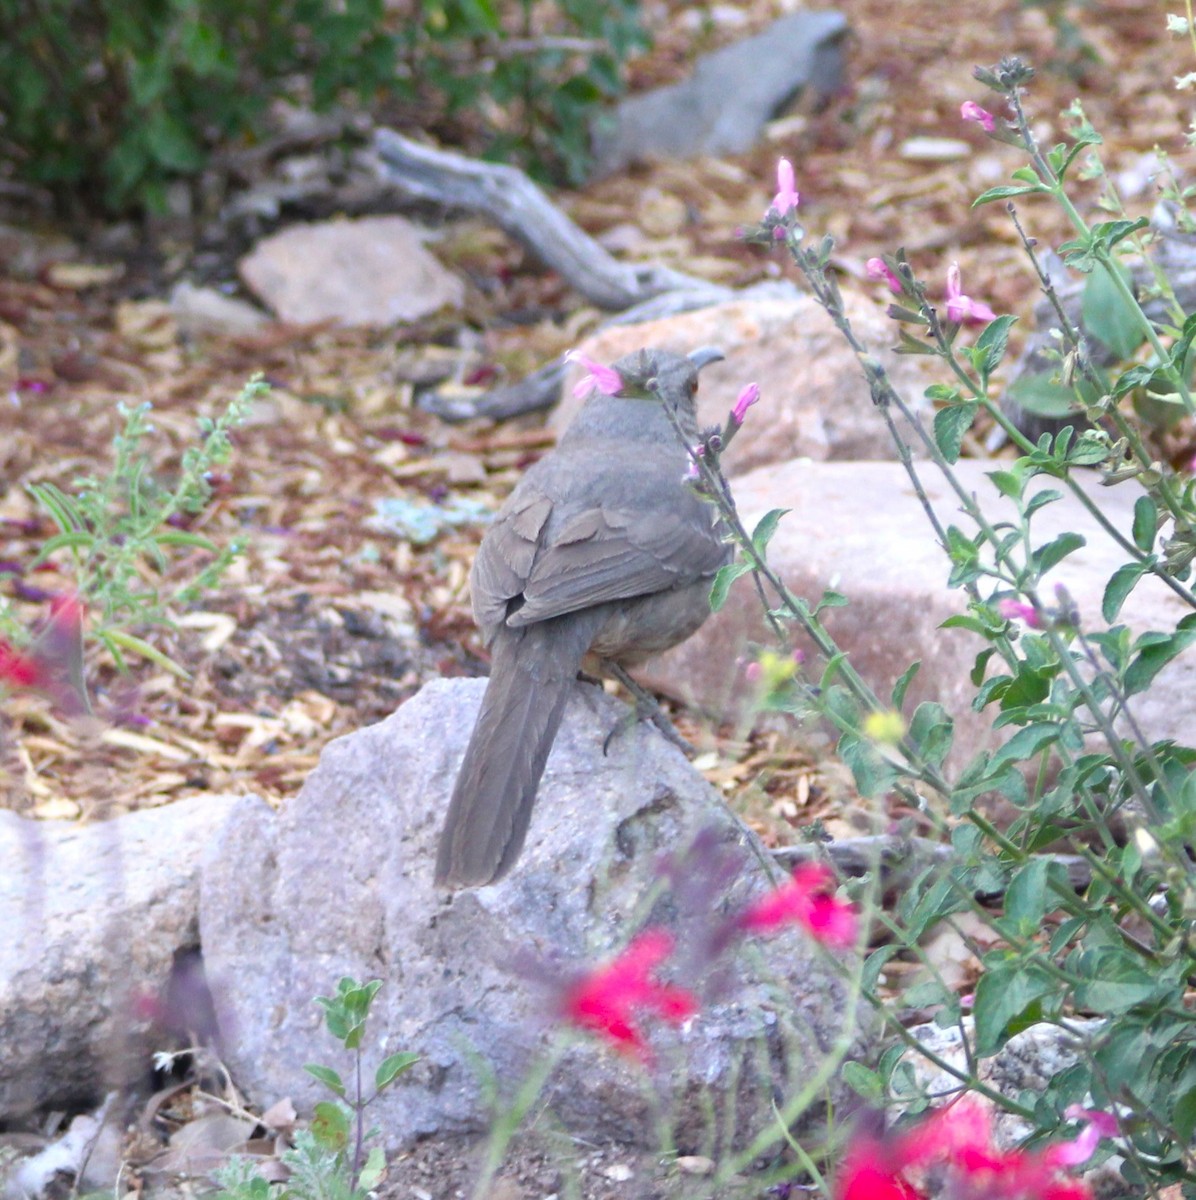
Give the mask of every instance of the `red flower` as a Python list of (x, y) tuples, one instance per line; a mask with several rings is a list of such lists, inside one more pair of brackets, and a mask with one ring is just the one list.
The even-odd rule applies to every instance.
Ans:
[(924, 1194), (905, 1181), (882, 1144), (869, 1140), (860, 1142), (851, 1150), (838, 1174), (835, 1196), (837, 1200), (924, 1200)]
[(7, 641), (0, 639), (0, 683), (15, 688), (37, 688), (42, 680), (42, 668), (38, 661), (31, 656), (20, 653)]
[(990, 1111), (968, 1098), (936, 1110), (911, 1131), (883, 1142), (863, 1141), (849, 1151), (838, 1177), (836, 1200), (921, 1200), (922, 1196), (905, 1177), (907, 1171), (922, 1171), (931, 1166), (945, 1167), (954, 1186), (949, 1194), (981, 1200), (1091, 1200), (1091, 1192), (1084, 1182), (1059, 1177), (1060, 1166), (1086, 1161), (1098, 1139), (1116, 1125), (1106, 1114), (1083, 1112), (1078, 1116), (1091, 1124), (1076, 1140), (1040, 1152), (1000, 1151), (993, 1143)]
[(636, 1011), (648, 1010), (674, 1024), (679, 1024), (695, 1014), (698, 1007), (695, 997), (685, 989), (652, 979), (652, 972), (673, 952), (673, 938), (665, 930), (651, 929), (640, 934), (614, 960), (584, 976), (567, 989), (563, 1004), (564, 1017), (577, 1027), (599, 1033), (613, 1043), (620, 1051), (642, 1059), (649, 1058), (649, 1049), (636, 1022)]
[(847, 947), (855, 944), (858, 925), (857, 913), (852, 905), (828, 893), (834, 882), (834, 874), (823, 864), (807, 863), (796, 868), (790, 881), (755, 903), (740, 916), (740, 928), (753, 931), (768, 931), (790, 923), (799, 924), (816, 940), (833, 947)]
[(18, 651), (7, 641), (0, 639), (0, 685), (40, 692), (65, 712), (76, 716), (88, 709), (83, 682), (83, 631), (84, 605), (75, 594), (63, 594), (52, 597), (50, 615), (33, 645), (25, 652)]

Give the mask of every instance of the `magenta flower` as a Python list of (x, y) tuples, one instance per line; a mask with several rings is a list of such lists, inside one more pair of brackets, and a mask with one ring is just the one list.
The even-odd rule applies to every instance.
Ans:
[(578, 351), (572, 349), (563, 356), (567, 362), (574, 362), (586, 369), (587, 375), (574, 386), (573, 393), (575, 398), (584, 399), (596, 390), (603, 395), (612, 396), (618, 395), (624, 385), (619, 373), (613, 368), (599, 363)]
[(988, 133), (993, 133), (995, 126), (994, 116), (973, 101), (965, 101), (960, 107), (960, 115), (963, 120), (977, 123)]
[(688, 990), (655, 980), (652, 973), (674, 951), (673, 937), (663, 929), (650, 929), (641, 933), (613, 960), (578, 979), (568, 990), (563, 999), (563, 1016), (574, 1026), (601, 1034), (623, 1053), (645, 1060), (649, 1059), (649, 1049), (636, 1020), (637, 1011), (648, 1010), (673, 1024), (682, 1024), (698, 1011), (697, 999)]
[(740, 393), (734, 405), (732, 412), (732, 417), (737, 424), (742, 425), (745, 419), (747, 410), (760, 399), (760, 390), (757, 383), (753, 382), (745, 386)]
[(1079, 1105), (1074, 1104), (1065, 1109), (1066, 1119), (1086, 1122), (1085, 1127), (1074, 1140), (1049, 1147), (1042, 1153), (1047, 1165), (1056, 1168), (1078, 1166), (1088, 1162), (1102, 1138), (1118, 1136), (1119, 1130), (1118, 1122), (1113, 1114), (1099, 1110), (1086, 1109)]
[(998, 612), (1005, 620), (1022, 620), (1031, 628), (1040, 630), (1044, 627), (1041, 619), (1034, 607), (1011, 598), (1004, 598), (998, 604)]
[(856, 942), (858, 922), (854, 906), (829, 894), (835, 879), (829, 868), (821, 864), (805, 863), (796, 868), (790, 881), (765, 896), (747, 909), (739, 918), (739, 928), (750, 931), (770, 931), (786, 924), (797, 924), (818, 941), (832, 947), (850, 947)]
[(778, 191), (772, 202), (771, 208), (777, 215), (784, 217), (797, 208), (801, 197), (795, 187), (795, 179), (794, 172), (791, 162), (785, 158), (781, 158), (778, 163), (777, 172), (777, 183)]
[(953, 263), (948, 271), (946, 293), (947, 302), (946, 307), (947, 316), (950, 321), (966, 324), (981, 324), (994, 320), (997, 316), (988, 305), (980, 301), (973, 300), (962, 292), (961, 277), (958, 264)]
[(880, 257), (872, 257), (865, 262), (865, 271), (869, 278), (885, 280), (893, 293), (899, 295), (904, 291), (900, 280), (897, 276)]

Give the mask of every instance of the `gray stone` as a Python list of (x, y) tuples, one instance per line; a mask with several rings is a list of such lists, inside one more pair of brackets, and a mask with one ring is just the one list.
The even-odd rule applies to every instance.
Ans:
[(458, 308), (465, 298), (463, 281), (446, 270), (424, 246), (418, 228), (399, 216), (386, 216), (296, 225), (263, 240), (237, 266), (248, 288), (282, 320), (297, 323), (332, 321), (346, 325), (382, 326), (420, 319), (446, 307)]
[[(895, 457), (893, 443), (853, 353), (823, 309), (808, 295), (747, 297), (648, 322), (604, 328), (579, 346), (580, 352), (604, 364), (648, 344), (684, 353), (703, 345), (716, 345), (727, 358), (704, 369), (699, 396), (699, 422), (704, 425), (722, 424), (744, 384), (757, 381), (762, 395), (723, 460), (728, 474), (734, 476), (757, 467), (797, 459), (879, 459)], [(879, 306), (863, 296), (844, 295), (845, 310), (858, 336), (887, 370), (892, 382), (916, 412), (929, 413), (923, 392), (935, 379), (933, 360), (890, 352), (894, 327)], [(549, 422), (558, 435), (568, 424), (582, 403), (571, 395), (584, 370), (574, 364), (566, 377), (561, 402)]]
[(0, 1113), (0, 1119), (14, 1119), (49, 1104), (68, 1107), (141, 1074), (155, 1048), (135, 1011), (139, 996), (160, 991), (169, 977), (177, 950), (198, 945), (198, 865), (208, 836), (224, 819), (234, 802), (231, 796), (206, 795), (92, 824), (31, 820), (0, 810), (0, 931)]
[(844, 16), (836, 11), (802, 12), (778, 19), (765, 31), (700, 57), (687, 79), (627, 99), (596, 121), (593, 131), (596, 176), (608, 175), (638, 161), (652, 158), (739, 154), (753, 147), (765, 126), (806, 86), (825, 96), (838, 88), (842, 72), (842, 41), (849, 27)]
[[(712, 789), (652, 727), (618, 728), (627, 711), (592, 685), (578, 684), (547, 767), (526, 848), (516, 870), (498, 885), (448, 894), (433, 887), (434, 848), (447, 798), (485, 686), (482, 680), (434, 680), (387, 721), (330, 743), (299, 795), (278, 814), (251, 799), (236, 807), (204, 870), (200, 920), (205, 962), (220, 1005), (233, 1016), (224, 1056), (239, 1086), (260, 1105), (288, 1095), (303, 1110), (322, 1094), (301, 1068), (311, 1060), (344, 1067), (312, 997), (333, 992), (340, 976), (384, 980), (364, 1046), (368, 1066), (395, 1051), (417, 1052), (421, 1061), (370, 1110), (390, 1146), (403, 1146), (422, 1136), (481, 1131), (494, 1119), (486, 1094), (491, 1071), (502, 1108), (554, 1040), (557, 998), (550, 982), (607, 959), (646, 925), (665, 924), (678, 938), (674, 982), (707, 991), (701, 1014), (681, 1029), (648, 1020), (657, 1063), (650, 1079), (669, 1077), (670, 1119), (680, 1150), (725, 1146), (768, 1121), (773, 1083), (790, 1095), (796, 1078), (807, 1079), (843, 1031), (854, 1032), (842, 983), (796, 932), (752, 945), (761, 954), (733, 959), (734, 989), (721, 992), (700, 951), (723, 915), (766, 887), (761, 867), (735, 847), (742, 833)], [(555, 1120), (592, 1138), (610, 1137), (625, 1145), (657, 1144), (640, 1068), (587, 1038), (570, 1043), (544, 1091)], [(660, 890), (659, 855), (682, 850), (701, 829), (709, 852), (672, 893)], [(721, 880), (709, 863), (722, 852), (743, 856), (737, 870)], [(712, 1102), (717, 1122), (734, 1122), (734, 1129), (707, 1129), (703, 1098)]]
[(208, 334), (243, 335), (255, 333), (270, 322), (269, 316), (246, 301), (226, 295), (213, 288), (196, 286), (185, 280), (177, 283), (170, 295), (170, 306), (181, 333), (188, 337)]
[[(829, 588), (847, 595), (850, 605), (824, 612), (825, 625), (859, 672), (883, 698), (909, 664), (920, 659), (923, 665), (910, 691), (907, 708), (930, 698), (943, 704), (956, 720), (955, 748), (964, 758), (1003, 739), (990, 729), (991, 713), (975, 714), (969, 705), (975, 690), (967, 678), (983, 641), (967, 630), (939, 628), (945, 619), (966, 609), (965, 593), (945, 586), (950, 568), (903, 467), (893, 462), (781, 464), (755, 471), (734, 481), (736, 503), (749, 531), (760, 516), (774, 508), (789, 509), (769, 547), (769, 559), (793, 592), (814, 602)], [(773, 645), (749, 580), (737, 582), (730, 602), (690, 640), (636, 672), (648, 685), (683, 697), (709, 712), (726, 713), (741, 704), (749, 689), (739, 665), (750, 644)], [(1086, 628), (1104, 627), (1099, 610), (1108, 577), (1127, 557), (1060, 483), (1041, 477), (1030, 486), (1030, 495), (1049, 487), (1064, 491), (1064, 498), (1041, 509), (1033, 519), (1036, 546), (1070, 529), (1088, 541), (1049, 573), (1044, 594), (1051, 600), (1053, 583), (1063, 583), (1076, 601)], [(1196, 684), (1196, 652), (1188, 650), (1160, 673), (1147, 693), (1132, 698), (1132, 712), (1149, 737), (1190, 741), (1189, 699)], [(1135, 630), (1172, 630), (1189, 609), (1160, 580), (1143, 580), (1124, 607), (1120, 620)], [(1013, 507), (999, 496), (987, 473), (1007, 464), (963, 459), (954, 468), (965, 489), (976, 496), (991, 522), (1013, 518)], [(1101, 489), (1094, 475), (1081, 475), (1081, 480), (1116, 527), (1129, 531), (1138, 490), (1132, 483)], [(918, 468), (929, 500), (944, 525), (956, 524), (969, 535), (973, 528), (959, 510), (959, 499), (932, 465)], [(797, 637), (815, 675), (821, 669), (811, 643)]]

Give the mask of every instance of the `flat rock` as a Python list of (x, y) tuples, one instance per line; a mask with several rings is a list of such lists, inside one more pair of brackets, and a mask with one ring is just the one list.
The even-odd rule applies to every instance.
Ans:
[[(974, 691), (967, 677), (983, 641), (967, 630), (939, 628), (943, 619), (967, 609), (964, 592), (946, 587), (949, 568), (906, 473), (897, 462), (783, 464), (761, 469), (735, 480), (733, 492), (747, 528), (773, 507), (789, 509), (769, 547), (769, 558), (794, 593), (814, 602), (829, 588), (848, 596), (849, 606), (824, 612), (825, 624), (860, 673), (883, 698), (911, 661), (923, 662), (906, 703), (909, 710), (924, 699), (939, 700), (956, 719), (956, 750), (966, 758), (999, 739), (990, 729), (991, 713), (977, 714), (969, 707)], [(729, 712), (748, 692), (740, 664), (752, 645), (773, 645), (749, 580), (736, 583), (730, 602), (689, 640), (636, 672), (643, 681), (715, 713)], [(1057, 581), (1071, 592), (1087, 628), (1105, 627), (1099, 613), (1105, 583), (1126, 557), (1059, 482), (1040, 478), (1030, 485), (1030, 494), (1049, 487), (1065, 491), (1062, 499), (1041, 509), (1033, 519), (1036, 546), (1069, 529), (1082, 534), (1088, 542), (1047, 574), (1046, 596)], [(1190, 740), (1189, 698), (1196, 683), (1196, 654), (1189, 650), (1161, 672), (1148, 692), (1132, 698), (1133, 713), (1149, 737)], [(1132, 628), (1172, 630), (1189, 609), (1160, 580), (1145, 579), (1130, 597), (1119, 619)], [(965, 488), (976, 495), (991, 521), (1014, 518), (1012, 510), (985, 473), (1006, 464), (963, 459), (955, 469)], [(1140, 492), (1129, 484), (1105, 490), (1092, 478), (1081, 477), (1105, 513), (1123, 531), (1131, 528), (1133, 505)], [(940, 521), (974, 532), (936, 468), (926, 465), (918, 472)], [(819, 670), (813, 647), (798, 637), (814, 673)]]
[[(760, 466), (803, 458), (818, 460), (892, 459), (896, 455), (885, 422), (877, 412), (858, 361), (823, 309), (808, 295), (744, 298), (645, 323), (608, 327), (586, 340), (578, 350), (605, 364), (646, 345), (684, 353), (704, 345), (718, 346), (727, 358), (702, 370), (699, 398), (699, 424), (712, 425), (724, 422), (742, 386), (757, 381), (762, 395), (723, 460), (728, 474), (734, 476)], [(916, 412), (927, 412), (924, 390), (934, 379), (928, 359), (890, 352), (894, 327), (882, 308), (863, 296), (844, 295), (845, 310), (858, 336), (885, 368), (896, 388)], [(584, 371), (572, 364), (549, 425), (560, 435), (581, 406), (571, 393)]]
[(606, 176), (636, 162), (658, 158), (687, 158), (699, 155), (735, 155), (750, 149), (759, 139), (765, 125), (808, 86), (822, 96), (836, 91), (842, 76), (842, 41), (848, 29), (846, 18), (836, 11), (799, 12), (780, 18), (762, 32), (700, 57), (687, 79), (627, 99), (597, 119), (592, 132), (595, 156), (594, 176)]
[(32, 820), (0, 810), (0, 947), (0, 1119), (9, 1120), (50, 1105), (68, 1108), (140, 1076), (155, 1049), (135, 1011), (137, 997), (163, 990), (178, 951), (198, 946), (198, 874), (200, 857), (208, 838), (233, 807), (233, 796), (206, 795), (92, 824)]
[(197, 286), (184, 279), (176, 285), (170, 294), (170, 305), (180, 332), (186, 336), (193, 336), (213, 334), (244, 335), (256, 332), (269, 323), (270, 317), (247, 301), (226, 295), (214, 288)]
[(396, 215), (295, 225), (262, 241), (237, 264), (242, 280), (281, 320), (298, 323), (331, 321), (344, 325), (383, 326), (420, 319), (446, 307), (458, 308), (464, 300), (464, 285), (425, 249), (418, 227)]
[[(485, 686), (482, 680), (434, 680), (388, 720), (332, 742), (295, 800), (278, 813), (249, 799), (234, 809), (204, 868), (200, 919), (205, 962), (220, 1010), (231, 1016), (224, 1058), (239, 1086), (259, 1105), (289, 1095), (303, 1111), (322, 1095), (301, 1064), (314, 1061), (343, 1067), (312, 997), (333, 992), (341, 976), (383, 979), (364, 1046), (368, 1068), (390, 1052), (416, 1051), (421, 1061), (370, 1109), (389, 1146), (408, 1146), (420, 1137), (481, 1131), (492, 1124), (491, 1077), (500, 1110), (556, 1037), (553, 986), (614, 954), (645, 925), (665, 924), (678, 938), (676, 981), (704, 992), (702, 1013), (681, 1029), (648, 1020), (658, 1067), (649, 1078), (670, 1074), (671, 1123), (680, 1150), (725, 1145), (770, 1120), (772, 1085), (790, 1095), (794, 1073), (804, 1079), (847, 1024), (854, 1029), (841, 982), (796, 932), (753, 944), (753, 957), (733, 957), (734, 988), (724, 994), (698, 952), (715, 918), (767, 887), (760, 865), (740, 847), (744, 835), (712, 789), (652, 727), (618, 728), (628, 711), (592, 685), (578, 683), (547, 766), (525, 851), (511, 875), (496, 885), (450, 894), (433, 886), (434, 849), (444, 809)], [(570, 1041), (541, 1098), (564, 1128), (627, 1145), (657, 1144), (641, 1068), (586, 1037)], [(682, 852), (701, 829), (707, 850), (673, 890), (660, 890), (660, 855)], [(714, 863), (729, 853), (738, 868), (720, 878)], [(714, 1104), (715, 1129), (707, 1126), (706, 1102)]]

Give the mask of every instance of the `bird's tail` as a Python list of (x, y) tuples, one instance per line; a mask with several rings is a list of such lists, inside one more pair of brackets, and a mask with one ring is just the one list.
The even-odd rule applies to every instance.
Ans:
[(439, 845), (435, 875), (437, 885), (456, 887), (481, 886), (498, 880), (512, 868), (523, 847), (540, 779), (561, 721), (568, 693), (601, 618), (584, 611), (518, 628), (501, 628), (492, 645), (492, 669), (479, 714), (453, 790)]

